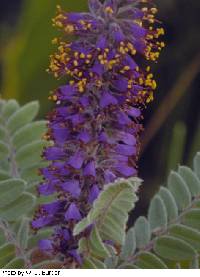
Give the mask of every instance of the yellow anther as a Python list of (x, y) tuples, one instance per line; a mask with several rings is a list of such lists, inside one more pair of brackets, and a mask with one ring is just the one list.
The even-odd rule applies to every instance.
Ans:
[(145, 8), (142, 8), (142, 12), (148, 12), (148, 8), (147, 7), (143, 7)]
[(62, 28), (63, 26), (63, 25), (60, 21), (56, 21), (55, 24), (57, 27)]
[(153, 74), (151, 73), (152, 74), (148, 74), (147, 77), (148, 79), (152, 79), (153, 78)]
[(82, 92), (80, 93), (84, 92), (84, 90), (83, 86), (80, 86), (79, 88), (79, 92)]
[(155, 89), (157, 88), (157, 84), (155, 80), (153, 80), (152, 85), (152, 89), (156, 90)]
[(163, 49), (165, 47), (165, 43), (163, 42), (161, 42), (160, 45)]
[(158, 9), (156, 8), (151, 8), (151, 12), (154, 14), (156, 14), (158, 11)]
[(80, 20), (80, 22), (79, 20), (80, 24), (85, 25), (86, 24), (84, 20)]
[(61, 11), (61, 6), (60, 5), (56, 5), (56, 9), (59, 11)]
[(99, 55), (98, 58), (100, 60), (102, 60), (104, 58), (103, 55)]
[(70, 24), (68, 24), (65, 28), (65, 32), (69, 33), (69, 34), (74, 32), (74, 26)]
[(105, 12), (112, 15), (114, 13), (113, 9), (109, 6), (108, 5), (105, 9)]
[(58, 49), (61, 53), (65, 52), (65, 50), (63, 46), (62, 45), (58, 47)]
[(124, 68), (123, 69), (127, 71), (130, 70), (130, 66), (124, 66)]
[(52, 44), (57, 44), (58, 42), (58, 38), (54, 38), (52, 41)]
[(142, 85), (144, 84), (144, 80), (141, 78), (139, 78), (139, 84)]
[(85, 54), (83, 53), (81, 53), (80, 56), (80, 58), (84, 59), (85, 58)]

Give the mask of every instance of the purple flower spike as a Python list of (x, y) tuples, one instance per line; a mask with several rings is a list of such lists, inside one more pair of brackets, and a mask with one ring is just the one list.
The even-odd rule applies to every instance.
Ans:
[[(53, 248), (53, 253), (63, 256), (63, 260), (81, 263), (81, 259), (77, 253), (79, 239), (85, 235), (84, 233), (77, 237), (73, 237), (73, 229), (75, 224), (87, 215), (95, 200), (105, 185), (119, 178), (137, 176), (137, 163), (140, 145), (139, 138), (143, 128), (140, 121), (143, 117), (142, 111), (152, 99), (156, 85), (149, 63), (157, 60), (164, 45), (160, 38), (164, 31), (159, 25), (156, 15), (157, 10), (151, 0), (88, 0), (89, 12), (80, 13), (76, 12), (68, 13), (58, 7), (58, 13), (53, 22), (64, 34), (59, 38), (52, 41), (59, 46), (55, 54), (51, 55), (49, 71), (57, 78), (62, 79), (64, 84), (56, 89), (49, 99), (55, 101), (55, 107), (48, 117), (49, 123), (46, 137), (50, 142), (50, 146), (45, 149), (43, 155), (44, 159), (48, 161), (48, 166), (39, 170), (45, 180), (37, 187), (40, 195), (48, 196), (52, 195), (55, 199), (50, 203), (42, 205), (38, 208), (32, 223), (33, 228), (37, 230), (51, 225), (54, 229), (51, 239), (40, 242), (40, 248), (44, 250)], [(68, 40), (70, 36), (74, 38), (70, 43)]]

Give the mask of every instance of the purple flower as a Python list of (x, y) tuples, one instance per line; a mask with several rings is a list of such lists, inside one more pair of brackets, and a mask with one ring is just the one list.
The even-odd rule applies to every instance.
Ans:
[(72, 219), (78, 221), (82, 218), (82, 217), (78, 208), (77, 208), (76, 204), (72, 203), (69, 207), (65, 214), (65, 218), (66, 220), (70, 220)]
[(82, 166), (84, 160), (83, 156), (81, 152), (77, 152), (72, 156), (70, 158), (68, 164), (72, 166), (72, 167), (76, 169), (80, 169)]
[[(80, 263), (81, 259), (77, 253), (78, 242), (81, 236), (77, 237), (72, 236), (74, 224), (86, 216), (93, 203), (104, 186), (120, 177), (128, 177), (137, 175), (137, 162), (139, 151), (139, 136), (142, 130), (141, 120), (143, 108), (153, 100), (153, 92), (156, 88), (156, 83), (147, 62), (156, 61), (164, 44), (159, 38), (164, 33), (163, 29), (159, 27), (155, 17), (157, 11), (151, 0), (105, 0), (103, 4), (98, 0), (88, 0), (89, 12), (79, 13), (67, 13), (58, 7), (58, 14), (54, 20), (54, 24), (64, 32), (63, 37), (54, 40), (58, 45), (58, 51), (51, 56), (50, 70), (56, 78), (64, 77), (64, 85), (59, 87), (49, 98), (55, 102), (55, 107), (49, 115), (49, 130), (47, 136), (52, 145), (44, 150), (44, 158), (49, 162), (47, 167), (40, 170), (45, 180), (38, 187), (39, 194), (48, 196), (52, 195), (58, 199), (40, 206), (35, 215), (32, 225), (35, 230), (48, 226), (54, 226), (54, 232), (49, 240), (43, 240), (40, 244), (41, 250), (52, 249), (57, 253)], [(69, 43), (66, 38), (68, 34), (73, 35), (74, 39)], [(153, 26), (156, 20), (156, 27)]]
[(91, 189), (90, 188), (90, 192), (88, 197), (88, 201), (91, 205), (94, 201), (98, 196), (100, 192), (99, 187), (97, 185), (93, 185)]
[(51, 240), (45, 239), (41, 240), (39, 242), (39, 247), (40, 249), (45, 251), (49, 251), (53, 250), (53, 248)]
[(79, 181), (73, 180), (65, 182), (62, 185), (62, 189), (65, 191), (70, 192), (73, 197), (78, 198), (80, 195), (81, 191), (79, 183)]
[(116, 105), (118, 103), (117, 99), (107, 92), (104, 92), (101, 97), (100, 103), (100, 107), (104, 108), (108, 106), (109, 105)]
[(91, 176), (96, 177), (96, 175), (95, 162), (93, 161), (89, 161), (91, 162), (88, 162), (83, 171), (83, 175), (86, 176)]

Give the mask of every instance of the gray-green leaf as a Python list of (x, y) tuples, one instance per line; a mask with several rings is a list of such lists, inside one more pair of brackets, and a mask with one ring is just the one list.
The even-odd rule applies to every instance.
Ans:
[(168, 187), (175, 199), (179, 209), (181, 210), (187, 207), (191, 202), (191, 194), (184, 180), (180, 175), (173, 171), (172, 171), (169, 177), (168, 182)]
[(163, 258), (174, 261), (184, 261), (191, 260), (195, 257), (196, 253), (196, 251), (189, 244), (178, 238), (177, 238), (170, 236), (164, 236), (157, 238), (154, 247), (154, 252)]
[(34, 101), (25, 105), (16, 111), (9, 119), (7, 123), (7, 126), (10, 132), (13, 133), (21, 127), (32, 121), (38, 113), (39, 108), (39, 104), (38, 101)]
[(165, 207), (164, 202), (160, 196), (159, 195), (155, 195), (151, 202), (148, 213), (148, 218), (150, 225), (151, 230), (155, 232), (155, 231), (159, 230), (159, 229), (167, 226), (167, 212)]
[[(0, 208), (1, 208), (9, 204), (14, 201), (22, 194), (25, 189), (26, 185), (24, 181), (20, 179), (7, 179), (9, 180), (1, 181), (0, 184)], [(0, 215), (1, 217), (1, 212)]]
[(149, 221), (144, 217), (139, 217), (136, 221), (134, 227), (135, 228), (136, 242), (137, 248), (139, 248), (140, 249), (145, 247), (149, 242), (151, 238), (151, 231)]
[(16, 219), (20, 219), (23, 215), (28, 213), (28, 212), (32, 210), (35, 204), (36, 199), (35, 198), (32, 194), (24, 192), (20, 197), (13, 202), (8, 205), (7, 205), (2, 208), (0, 208), (0, 214), (3, 219), (10, 221), (15, 221)]

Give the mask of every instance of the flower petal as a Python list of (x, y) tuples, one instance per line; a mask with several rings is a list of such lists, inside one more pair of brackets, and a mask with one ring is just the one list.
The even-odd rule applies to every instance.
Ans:
[(79, 181), (73, 180), (71, 181), (69, 181), (62, 184), (62, 189), (65, 191), (70, 192), (72, 196), (78, 198), (80, 195), (81, 191), (79, 183)]
[(93, 185), (91, 189), (90, 188), (90, 192), (88, 197), (88, 201), (91, 205), (94, 201), (98, 196), (100, 192), (99, 187), (97, 185)]
[(83, 156), (81, 152), (77, 152), (72, 156), (70, 158), (68, 164), (72, 166), (72, 167), (76, 169), (80, 169), (82, 167), (83, 161), (83, 159), (84, 161)]
[(91, 176), (95, 177), (96, 175), (95, 163), (96, 162), (92, 161), (88, 163), (85, 167), (83, 171), (84, 176)]
[(65, 218), (66, 220), (70, 220), (72, 219), (77, 221), (81, 220), (82, 217), (79, 210), (76, 205), (77, 204), (71, 203), (66, 213), (65, 214)]

